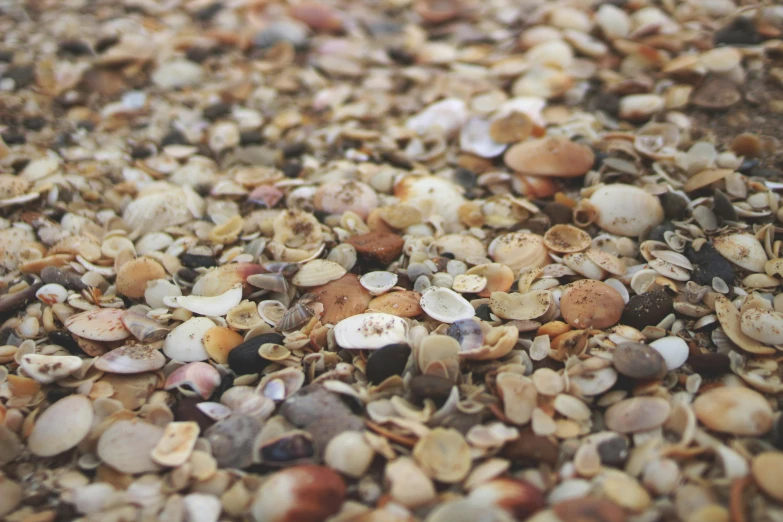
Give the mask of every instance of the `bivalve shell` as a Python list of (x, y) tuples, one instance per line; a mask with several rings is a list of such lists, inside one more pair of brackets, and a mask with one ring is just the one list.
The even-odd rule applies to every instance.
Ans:
[(375, 452), (371, 446), (366, 441), (364, 436), (361, 432), (348, 430), (341, 433), (330, 440), (326, 447), (324, 455), (324, 460), (327, 466), (340, 472), (350, 477), (357, 478), (361, 477), (368, 469), (372, 462)]
[(59, 284), (52, 283), (44, 285), (37, 290), (35, 294), (36, 298), (45, 303), (51, 305), (57, 303), (63, 303), (66, 299), (68, 295), (68, 290)]
[(560, 301), (561, 312), (565, 321), (574, 328), (592, 328), (603, 329), (615, 325), (621, 318), (625, 305), (623, 298), (615, 289), (599, 281), (589, 280), (583, 280), (571, 284), (564, 291)]
[(544, 245), (551, 251), (561, 253), (574, 253), (586, 250), (591, 246), (592, 240), (589, 234), (583, 230), (571, 225), (561, 224), (552, 226), (543, 237)]
[(775, 353), (775, 349), (764, 345), (745, 334), (742, 330), (741, 323), (741, 316), (739, 312), (729, 300), (723, 296), (718, 296), (715, 300), (714, 306), (716, 314), (725, 334), (736, 344), (745, 351), (756, 354), (770, 354)]
[(345, 268), (336, 262), (322, 259), (315, 259), (315, 260), (305, 263), (292, 278), (292, 283), (298, 286), (305, 287), (311, 287), (320, 286), (341, 278), (347, 272)]
[(182, 386), (187, 386), (204, 399), (208, 399), (220, 383), (221, 379), (218, 370), (209, 364), (202, 362), (191, 362), (179, 368), (170, 374), (167, 378), (164, 385), (164, 389), (167, 390), (178, 388), (182, 390)]
[(741, 331), (747, 336), (759, 342), (770, 345), (778, 345), (783, 344), (783, 316), (779, 313), (758, 308), (752, 308), (743, 312), (741, 316), (740, 323)]
[(547, 137), (518, 143), (509, 148), (504, 155), (504, 162), (511, 169), (521, 174), (538, 176), (577, 177), (585, 174), (594, 165), (595, 157), (591, 149), (585, 146), (560, 137)]
[(548, 251), (544, 244), (544, 238), (535, 234), (520, 232), (514, 232), (499, 236), (489, 245), (489, 254), (493, 260), (509, 267), (515, 273), (527, 268), (539, 268), (549, 263), (550, 259)]
[(124, 326), (121, 319), (124, 311), (120, 309), (106, 308), (96, 310), (92, 310), (72, 315), (66, 319), (64, 323), (66, 328), (73, 334), (86, 339), (106, 342), (123, 340), (130, 336), (130, 332)]
[(250, 509), (254, 522), (321, 522), (338, 512), (343, 503), (346, 492), (346, 485), (340, 476), (334, 471), (326, 467), (311, 465), (302, 465), (288, 468), (271, 475), (261, 486), (256, 495)]
[(160, 350), (150, 345), (128, 345), (110, 351), (96, 359), (93, 365), (95, 369), (109, 373), (126, 374), (142, 373), (149, 371), (155, 371), (160, 369), (166, 364), (166, 358)]
[(765, 249), (757, 238), (751, 234), (743, 233), (736, 233), (715, 237), (713, 240), (713, 245), (718, 252), (725, 258), (737, 265), (750, 271), (764, 273), (766, 263), (768, 259)]
[(698, 396), (693, 403), (693, 410), (698, 420), (712, 430), (742, 436), (759, 436), (765, 434), (773, 427), (773, 412), (768, 402), (762, 395), (755, 391), (744, 387), (723, 387), (712, 389)]
[(494, 314), (503, 319), (522, 320), (531, 320), (542, 316), (549, 310), (553, 303), (553, 298), (551, 292), (546, 290), (534, 290), (522, 294), (518, 293), (492, 292), (489, 301), (490, 308)]
[(98, 441), (96, 452), (99, 458), (105, 463), (121, 473), (135, 474), (158, 471), (160, 467), (151, 458), (152, 452), (162, 437), (164, 430), (157, 426), (134, 418), (134, 420), (118, 420), (111, 424), (103, 433)]
[(656, 397), (634, 397), (614, 404), (605, 412), (605, 420), (607, 428), (622, 433), (631, 433), (653, 429), (662, 425), (667, 419), (671, 410), (669, 402), (664, 399)]
[(164, 342), (163, 351), (166, 356), (172, 359), (184, 362), (203, 361), (210, 357), (204, 346), (204, 335), (216, 325), (210, 319), (203, 317), (195, 317), (186, 321), (175, 328), (168, 334)]
[(61, 356), (37, 354), (22, 355), (19, 361), (21, 367), (25, 373), (37, 381), (44, 384), (51, 383), (64, 378), (71, 374), (76, 372), (82, 368), (83, 360), (75, 356)]
[(418, 440), (413, 450), (413, 456), (424, 471), (437, 480), (446, 483), (456, 483), (465, 478), (470, 470), (472, 462), (470, 448), (462, 435), (455, 429), (438, 427), (429, 432)]
[(152, 460), (163, 466), (174, 467), (182, 465), (189, 459), (194, 448), (200, 431), (199, 426), (196, 422), (188, 421), (184, 422), (171, 422), (166, 425), (162, 436), (151, 453)]
[(70, 395), (56, 402), (42, 413), (36, 420), (27, 442), (28, 447), (33, 454), (40, 457), (50, 457), (64, 452), (74, 447), (84, 439), (91, 429), (94, 416), (92, 401), (83, 395)]
[(596, 223), (600, 228), (614, 234), (631, 237), (638, 237), (643, 233), (661, 224), (664, 218), (663, 208), (658, 198), (642, 189), (634, 186), (621, 184), (613, 184), (598, 188), (590, 197), (589, 201), (594, 206), (598, 213)]
[(174, 297), (173, 300), (178, 305), (194, 313), (207, 316), (219, 317), (224, 316), (234, 307), (238, 305), (242, 300), (243, 290), (242, 284), (237, 284), (220, 295), (210, 296), (203, 296), (195, 295)]
[(397, 284), (398, 278), (397, 274), (386, 271), (374, 271), (362, 275), (359, 280), (362, 286), (369, 291), (371, 295), (376, 296), (386, 293), (390, 290)]
[(420, 301), (420, 305), (422, 309), (427, 315), (436, 320), (449, 324), (459, 320), (471, 318), (475, 315), (475, 311), (473, 307), (464, 297), (450, 289), (443, 287), (430, 287), (423, 293)]
[(673, 336), (669, 336), (655, 340), (648, 345), (662, 355), (668, 371), (674, 370), (682, 366), (688, 358), (689, 354), (689, 349), (687, 343), (679, 337)]
[(408, 324), (403, 318), (383, 313), (366, 313), (347, 318), (339, 322), (334, 328), (336, 344), (346, 349), (377, 349), (390, 344), (407, 342)]

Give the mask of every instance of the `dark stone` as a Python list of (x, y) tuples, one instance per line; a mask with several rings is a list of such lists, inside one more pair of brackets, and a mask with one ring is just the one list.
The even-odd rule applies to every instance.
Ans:
[(189, 143), (184, 135), (178, 130), (172, 129), (167, 135), (163, 137), (159, 146), (164, 147), (170, 145), (189, 145)]
[(20, 65), (16, 66), (9, 66), (3, 77), (14, 79), (15, 89), (21, 89), (29, 86), (35, 82), (35, 71), (33, 65)]
[(212, 400), (218, 401), (226, 391), (234, 386), (235, 376), (232, 372), (228, 372), (223, 377), (219, 385), (213, 392), (212, 396)]
[(387, 50), (388, 57), (399, 65), (408, 66), (414, 64), (416, 59), (415, 55), (401, 48), (392, 48)]
[(661, 289), (641, 294), (632, 296), (626, 306), (622, 316), (621, 323), (635, 328), (641, 330), (646, 326), (652, 326), (656, 325), (668, 315), (673, 312), (673, 298), (665, 289)]
[(593, 110), (601, 110), (612, 116), (616, 117), (619, 113), (619, 101), (620, 99), (618, 95), (613, 93), (601, 90), (592, 98), (591, 103)]
[(221, 468), (244, 468), (252, 465), (255, 440), (262, 427), (260, 422), (254, 417), (237, 414), (232, 415), (219, 421), (204, 431), (204, 437), (210, 442), (213, 456)]
[(613, 363), (616, 370), (621, 374), (634, 379), (658, 379), (663, 377), (666, 373), (666, 364), (661, 354), (653, 348), (645, 344), (633, 342), (628, 342), (617, 345), (614, 352)]
[(303, 167), (301, 163), (297, 161), (287, 161), (282, 165), (282, 170), (285, 176), (289, 178), (296, 178), (302, 173)]
[(737, 45), (756, 45), (762, 41), (762, 38), (756, 29), (753, 20), (738, 15), (731, 23), (714, 33), (713, 37), (715, 46), (728, 45), (736, 46)]
[(682, 196), (672, 192), (666, 192), (659, 197), (667, 219), (682, 219), (687, 218), (689, 214), (688, 203)]
[(296, 393), (286, 399), (280, 407), (279, 413), (297, 427), (307, 428), (323, 417), (334, 419), (348, 418), (354, 415), (348, 405), (342, 400), (340, 396), (330, 391), (320, 384), (311, 384), (301, 389)]
[(284, 146), (282, 150), (283, 156), (285, 158), (292, 158), (300, 156), (308, 151), (308, 146), (306, 142), (296, 142)]
[(417, 375), (411, 379), (409, 386), (411, 393), (420, 400), (429, 399), (433, 400), (438, 406), (442, 405), (448, 398), (454, 385), (452, 381), (444, 377), (433, 375)]
[(0, 50), (0, 62), (5, 63), (10, 63), (13, 59), (14, 54), (13, 51), (9, 50)]
[(760, 165), (760, 160), (757, 158), (748, 158), (743, 160), (740, 166), (738, 167), (737, 171), (744, 174), (748, 175), (752, 175), (751, 173), (753, 169)]
[(722, 353), (710, 352), (690, 355), (686, 361), (693, 371), (701, 375), (711, 377), (730, 373), (730, 359), (728, 355)]
[(523, 466), (528, 464), (545, 463), (554, 466), (558, 460), (558, 448), (557, 444), (547, 437), (535, 435), (532, 431), (525, 430), (521, 432), (518, 438), (505, 444), (501, 451), (502, 456), (512, 461), (512, 466)]
[(624, 437), (618, 436), (599, 443), (597, 447), (597, 451), (599, 455), (602, 464), (607, 466), (621, 468), (625, 463), (629, 454), (629, 447), (628, 442)]
[(23, 133), (18, 130), (14, 128), (8, 128), (0, 134), (4, 142), (8, 145), (20, 145), (26, 143), (26, 137)]
[(573, 215), (573, 210), (567, 206), (556, 202), (549, 202), (542, 209), (543, 213), (549, 218), (552, 225), (563, 224), (567, 224), (571, 223)]
[(178, 277), (187, 282), (192, 283), (200, 276), (199, 272), (189, 268), (181, 267), (177, 272)]
[(88, 43), (78, 39), (68, 39), (60, 42), (58, 46), (61, 53), (79, 56), (91, 55), (93, 51), (92, 50)]
[(288, 465), (300, 461), (313, 459), (316, 454), (316, 450), (313, 438), (309, 432), (297, 432), (287, 433), (274, 440), (267, 442), (259, 448), (259, 456), (261, 461), (266, 465), (275, 466)]
[(485, 303), (476, 308), (476, 317), (484, 321), (492, 321), (490, 316), (491, 310), (488, 304)]
[(48, 333), (49, 340), (54, 344), (64, 347), (67, 350), (74, 355), (81, 355), (84, 353), (69, 332), (56, 330)]
[(475, 187), (477, 183), (477, 177), (475, 173), (468, 169), (460, 167), (455, 170), (454, 175), (454, 181), (463, 187), (469, 189)]
[(89, 287), (81, 281), (81, 276), (76, 272), (72, 270), (60, 267), (48, 266), (41, 271), (41, 278), (44, 283), (49, 284), (51, 283), (58, 284), (69, 290), (80, 291), (87, 289)]
[(759, 165), (751, 169), (748, 175), (755, 177), (772, 178), (779, 178), (781, 174), (780, 170)]
[(336, 436), (346, 431), (363, 431), (366, 427), (363, 417), (351, 413), (346, 415), (325, 415), (321, 416), (305, 427), (306, 431), (311, 434), (318, 454), (323, 455), (329, 441)]
[(737, 221), (738, 217), (737, 213), (733, 205), (727, 195), (718, 189), (715, 189), (713, 195), (713, 211), (716, 215), (728, 221)]
[(137, 144), (132, 146), (130, 152), (132, 159), (142, 159), (150, 157), (154, 152), (153, 148), (146, 144)]
[(399, 343), (385, 346), (372, 352), (366, 363), (366, 375), (370, 383), (377, 384), (394, 375), (401, 375), (406, 366), (411, 353), (411, 348), (406, 344)]
[(203, 401), (199, 398), (195, 397), (183, 396), (178, 400), (173, 408), (174, 421), (190, 421), (198, 423), (199, 427), (202, 432), (214, 424), (213, 420), (202, 412), (196, 405)]
[(666, 232), (675, 230), (673, 225), (669, 221), (657, 226), (651, 230), (645, 239), (650, 240), (656, 241), (665, 242), (665, 238), (664, 236)]
[(263, 143), (263, 138), (260, 131), (256, 129), (257, 130), (249, 130), (241, 131), (240, 136), (240, 145), (243, 146), (254, 145), (258, 145)]
[(205, 61), (211, 54), (211, 50), (208, 48), (200, 46), (195, 46), (188, 49), (185, 53), (185, 57), (189, 60), (196, 63), (201, 63)]
[(783, 416), (779, 415), (772, 429), (772, 443), (775, 447), (779, 449), (783, 449)]
[(116, 36), (109, 36), (99, 39), (95, 44), (95, 49), (96, 53), (102, 53), (106, 51), (115, 45), (119, 42), (119, 38)]
[(217, 266), (217, 260), (212, 255), (192, 254), (187, 252), (180, 255), (180, 260), (185, 267), (192, 268), (196, 268), (203, 267), (207, 268)]
[(208, 120), (213, 121), (228, 115), (231, 113), (232, 105), (231, 103), (223, 102), (218, 102), (203, 109), (202, 114), (203, 117)]
[(220, 2), (215, 2), (200, 9), (193, 14), (195, 19), (203, 22), (211, 20), (223, 7), (223, 4)]
[(711, 243), (704, 243), (697, 253), (690, 244), (683, 253), (695, 267), (691, 272), (691, 280), (700, 285), (711, 286), (714, 277), (720, 278), (729, 285), (734, 285), (735, 275), (731, 263), (720, 254)]
[(53, 387), (49, 387), (46, 391), (46, 400), (51, 403), (54, 403), (67, 396), (73, 393), (74, 390), (69, 388), (64, 388), (57, 386)]
[(238, 375), (242, 375), (259, 373), (272, 362), (263, 358), (258, 353), (258, 349), (264, 344), (272, 343), (275, 344), (282, 344), (284, 337), (277, 333), (267, 333), (252, 338), (245, 341), (230, 351), (228, 357), (228, 364), (231, 370)]

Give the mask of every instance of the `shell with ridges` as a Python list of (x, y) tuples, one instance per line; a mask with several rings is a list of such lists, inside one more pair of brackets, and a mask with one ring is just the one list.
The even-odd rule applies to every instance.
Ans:
[(331, 281), (338, 279), (346, 274), (347, 270), (342, 266), (336, 262), (323, 259), (315, 259), (304, 264), (292, 278), (292, 283), (301, 287), (311, 287), (323, 285)]

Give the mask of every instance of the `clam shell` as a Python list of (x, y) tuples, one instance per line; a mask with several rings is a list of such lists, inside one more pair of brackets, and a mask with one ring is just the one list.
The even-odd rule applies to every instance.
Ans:
[(778, 313), (758, 308), (751, 308), (742, 313), (740, 321), (741, 332), (753, 340), (769, 345), (779, 345), (783, 344), (783, 315)]
[(621, 184), (613, 184), (600, 187), (591, 195), (589, 200), (598, 212), (596, 223), (600, 228), (614, 234), (631, 237), (636, 237), (662, 223), (664, 218), (663, 208), (658, 198), (642, 189), (634, 186)]
[(80, 358), (75, 356), (59, 356), (36, 354), (27, 354), (21, 356), (19, 362), (21, 367), (25, 373), (37, 381), (44, 384), (51, 383), (64, 378), (71, 374), (76, 372), (81, 369), (84, 361)]
[(274, 300), (265, 300), (258, 303), (258, 313), (263, 320), (272, 326), (276, 326), (285, 315), (288, 309), (282, 302)]
[(475, 311), (473, 307), (464, 297), (450, 289), (443, 287), (431, 287), (424, 291), (420, 300), (420, 305), (422, 309), (427, 315), (436, 320), (446, 323), (452, 323), (459, 320), (468, 319), (475, 315)]
[(133, 336), (140, 341), (145, 342), (154, 342), (162, 339), (168, 334), (170, 330), (162, 325), (154, 319), (132, 311), (125, 311), (121, 317), (122, 323)]
[(93, 365), (95, 369), (109, 373), (126, 374), (143, 373), (143, 372), (159, 370), (165, 365), (166, 359), (161, 351), (150, 345), (128, 345), (110, 351), (96, 359)]
[(713, 241), (713, 245), (718, 252), (725, 258), (737, 265), (751, 271), (761, 273), (765, 273), (765, 266), (768, 260), (766, 252), (759, 240), (753, 235), (745, 233), (737, 233), (714, 237)]
[(209, 398), (220, 383), (221, 379), (218, 370), (209, 364), (201, 362), (191, 362), (179, 368), (170, 374), (166, 380), (163, 389), (168, 390), (184, 386), (188, 386), (199, 395), (205, 399)]
[(164, 354), (171, 359), (184, 362), (203, 361), (210, 358), (203, 344), (204, 335), (216, 324), (206, 317), (195, 317), (186, 321), (175, 328), (166, 337), (163, 348)]
[(526, 268), (538, 268), (550, 263), (550, 258), (542, 237), (535, 234), (520, 232), (514, 232), (498, 236), (490, 245), (488, 251), (493, 260), (509, 267), (515, 274)]
[(723, 296), (718, 296), (715, 300), (714, 306), (716, 314), (725, 334), (736, 344), (742, 349), (751, 353), (760, 354), (774, 354), (776, 349), (766, 346), (743, 333), (741, 326), (741, 317), (739, 312), (729, 300)]
[(27, 440), (27, 444), (32, 454), (41, 457), (50, 457), (64, 452), (78, 445), (87, 435), (92, 427), (94, 412), (92, 402), (86, 397), (82, 395), (70, 395), (56, 402), (39, 415)]
[(382, 313), (366, 313), (347, 318), (339, 322), (334, 329), (336, 342), (341, 347), (347, 349), (377, 349), (390, 344), (407, 342), (408, 324), (404, 319), (393, 315)]
[(355, 479), (363, 476), (370, 466), (375, 455), (374, 449), (370, 446), (361, 432), (348, 430), (341, 433), (330, 440), (325, 449), (324, 460), (327, 466)]
[(276, 324), (276, 329), (282, 332), (286, 332), (298, 329), (310, 321), (310, 320), (314, 315), (314, 311), (300, 301), (290, 308), (285, 313)]
[(248, 330), (265, 323), (258, 313), (258, 308), (256, 304), (250, 301), (246, 300), (230, 310), (226, 316), (226, 323), (232, 328), (239, 330)]
[(118, 420), (111, 424), (103, 433), (98, 441), (96, 452), (99, 458), (105, 463), (121, 473), (133, 474), (155, 472), (160, 469), (159, 465), (152, 460), (151, 454), (163, 435), (163, 428), (140, 420), (136, 419), (133, 420)]
[(591, 149), (584, 145), (570, 141), (561, 137), (546, 137), (518, 143), (507, 150), (504, 156), (504, 162), (511, 169), (521, 174), (537, 176), (576, 177), (586, 174), (594, 164), (595, 156)]
[(476, 275), (486, 278), (486, 284), (484, 288), (478, 292), (478, 297), (489, 297), (492, 292), (506, 292), (511, 289), (514, 279), (514, 272), (506, 265), (499, 263), (485, 263), (471, 268), (464, 274), (470, 276)]
[(217, 317), (224, 316), (228, 313), (230, 309), (238, 305), (242, 301), (243, 289), (242, 284), (237, 284), (220, 295), (210, 296), (204, 296), (194, 295), (173, 297), (176, 304), (190, 311), (201, 315)]
[(347, 273), (346, 269), (336, 262), (323, 259), (315, 259), (315, 260), (305, 263), (292, 278), (292, 283), (298, 286), (305, 287), (311, 287), (323, 285), (340, 278)]
[(205, 208), (205, 201), (189, 187), (182, 188), (164, 183), (154, 183), (147, 187), (144, 192), (127, 206), (123, 214), (123, 220), (131, 230), (144, 234), (158, 231), (188, 222), (203, 215)]
[(121, 319), (124, 311), (119, 309), (103, 308), (104, 309), (92, 310), (72, 315), (64, 321), (65, 327), (73, 334), (86, 339), (106, 342), (123, 340), (131, 335), (129, 331), (124, 326)]
[(688, 358), (690, 352), (687, 343), (681, 338), (674, 336), (667, 336), (652, 342), (648, 345), (657, 351), (663, 358), (668, 371), (674, 370), (682, 366)]
[(446, 179), (434, 176), (408, 176), (401, 179), (394, 187), (394, 195), (399, 198), (401, 202), (419, 209), (424, 219), (436, 214), (442, 217), (445, 223), (459, 223), (459, 209), (465, 201), (460, 187)]
[(561, 253), (575, 253), (591, 248), (592, 240), (589, 234), (583, 230), (571, 225), (562, 224), (553, 226), (544, 234), (543, 239), (544, 245), (551, 251)]
[(144, 300), (151, 308), (166, 308), (166, 305), (164, 301), (165, 298), (171, 298), (183, 295), (181, 289), (175, 284), (165, 279), (157, 279), (146, 282), (148, 283), (144, 292)]
[(206, 332), (203, 339), (204, 347), (210, 358), (219, 364), (227, 364), (229, 352), (234, 348), (243, 342), (243, 336), (227, 327), (215, 326)]
[(57, 303), (64, 303), (68, 295), (68, 290), (59, 284), (51, 283), (41, 286), (35, 293), (36, 298), (45, 303), (51, 305)]
[(480, 275), (470, 274), (459, 274), (454, 279), (452, 285), (452, 289), (460, 293), (478, 293), (482, 291), (486, 288), (488, 282), (486, 277)]
[(199, 425), (195, 422), (188, 421), (184, 422), (171, 422), (166, 425), (162, 436), (151, 453), (151, 459), (161, 466), (174, 467), (179, 466), (187, 462), (191, 455), (194, 448), (200, 432)]
[(196, 296), (218, 296), (230, 290), (238, 283), (245, 284), (250, 275), (261, 273), (265, 271), (261, 265), (249, 263), (231, 263), (210, 270), (196, 281), (192, 289), (192, 294)]
[(507, 145), (493, 141), (490, 132), (491, 121), (475, 117), (468, 120), (461, 130), (459, 138), (459, 143), (462, 150), (483, 158), (492, 158), (498, 156), (504, 152)]
[(480, 258), (486, 257), (487, 253), (486, 249), (481, 241), (472, 235), (462, 234), (446, 234), (436, 239), (431, 245), (430, 254), (440, 255), (447, 253), (454, 255), (454, 259), (464, 261), (469, 258), (473, 257)]
[(391, 314), (401, 317), (412, 318), (421, 315), (423, 312), (420, 305), (421, 293), (406, 290), (387, 293), (372, 299), (366, 308), (378, 312)]
[(361, 285), (370, 292), (371, 295), (376, 296), (380, 295), (389, 291), (397, 284), (398, 278), (397, 274), (386, 271), (373, 271), (361, 276), (359, 280)]
[(524, 320), (531, 320), (542, 316), (549, 310), (553, 303), (553, 298), (551, 292), (544, 290), (534, 290), (522, 294), (518, 293), (492, 292), (489, 301), (490, 308), (495, 315), (503, 319)]

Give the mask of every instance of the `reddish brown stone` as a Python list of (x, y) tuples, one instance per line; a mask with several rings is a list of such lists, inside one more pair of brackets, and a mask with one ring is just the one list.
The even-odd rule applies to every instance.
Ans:
[(404, 244), (403, 238), (395, 234), (376, 232), (370, 232), (370, 233), (353, 236), (345, 240), (345, 243), (353, 245), (356, 249), (359, 256), (372, 262), (384, 265), (388, 265), (393, 261), (401, 254)]
[(312, 293), (316, 295), (318, 300), (325, 307), (321, 322), (335, 324), (348, 317), (365, 312), (372, 298), (371, 294), (361, 285), (357, 275), (348, 273), (338, 279), (313, 289)]

